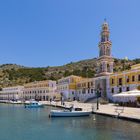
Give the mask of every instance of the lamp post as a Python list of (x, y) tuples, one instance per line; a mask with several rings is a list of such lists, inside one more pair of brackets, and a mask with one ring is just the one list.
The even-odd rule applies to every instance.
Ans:
[(61, 97), (61, 105), (63, 105), (63, 93), (60, 93)]
[(99, 110), (99, 102), (98, 98), (100, 97), (100, 89), (97, 89), (96, 91), (97, 103), (97, 108), (95, 109)]

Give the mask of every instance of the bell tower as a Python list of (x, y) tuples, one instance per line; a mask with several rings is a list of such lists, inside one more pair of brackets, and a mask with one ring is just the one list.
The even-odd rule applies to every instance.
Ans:
[(110, 36), (109, 26), (107, 22), (106, 21), (105, 19), (104, 22), (102, 25), (101, 33), (100, 36), (101, 36), (100, 41), (98, 46), (99, 48), (99, 56), (97, 60), (97, 71), (96, 75), (97, 77), (101, 76), (105, 76), (110, 74), (113, 73), (113, 65), (114, 61), (112, 55), (111, 56), (112, 43), (109, 38)]

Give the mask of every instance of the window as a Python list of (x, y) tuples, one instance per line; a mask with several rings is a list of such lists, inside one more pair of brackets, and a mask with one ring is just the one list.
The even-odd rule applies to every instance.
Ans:
[(91, 89), (91, 93), (93, 93), (93, 89)]
[(88, 88), (90, 88), (90, 83), (88, 81)]
[(120, 94), (122, 92), (122, 88), (120, 86), (119, 91)]
[(112, 84), (114, 84), (114, 79), (112, 79)]
[(90, 90), (88, 88), (88, 93), (90, 93)]
[(130, 90), (128, 86), (126, 89), (126, 91), (129, 91)]
[(122, 78), (119, 78), (119, 85), (122, 85)]
[(127, 83), (129, 83), (129, 75), (126, 80)]
[(112, 91), (113, 94), (114, 92), (114, 88), (113, 87), (111, 91)]
[(135, 79), (135, 76), (132, 76), (132, 80), (134, 83)]
[(138, 75), (138, 81), (140, 81), (140, 75)]
[(86, 92), (85, 88), (84, 90), (83, 88), (82, 93), (85, 94)]

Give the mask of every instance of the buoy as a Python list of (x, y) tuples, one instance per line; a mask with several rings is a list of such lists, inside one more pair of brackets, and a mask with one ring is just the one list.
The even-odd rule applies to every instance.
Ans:
[(93, 120), (96, 120), (95, 115), (93, 116)]

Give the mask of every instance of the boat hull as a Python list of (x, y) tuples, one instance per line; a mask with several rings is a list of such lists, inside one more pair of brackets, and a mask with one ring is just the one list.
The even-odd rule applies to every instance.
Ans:
[(91, 112), (83, 111), (70, 111), (72, 112), (68, 111), (62, 111), (52, 110), (50, 113), (50, 117), (77, 117), (84, 116), (88, 116), (92, 113)]
[(20, 101), (11, 101), (8, 103), (15, 104), (22, 104), (22, 102)]
[(25, 104), (25, 108), (40, 108), (44, 107), (43, 104), (40, 103), (36, 101), (26, 101)]
[(25, 108), (40, 108), (45, 107), (43, 105), (31, 106), (33, 105), (25, 105)]

